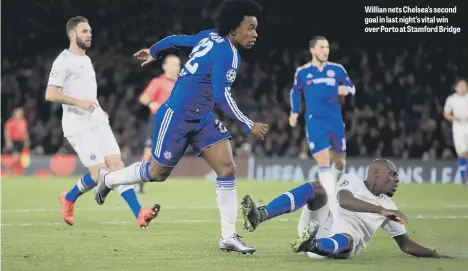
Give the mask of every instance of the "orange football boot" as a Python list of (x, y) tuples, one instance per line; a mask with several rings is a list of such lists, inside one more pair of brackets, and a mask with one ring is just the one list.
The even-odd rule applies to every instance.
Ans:
[(73, 215), (74, 207), (74, 203), (67, 200), (66, 197), (67, 192), (62, 192), (59, 197), (59, 201), (61, 205), (61, 211), (63, 220), (69, 225), (73, 225), (74, 223), (74, 213)]
[(151, 221), (158, 216), (160, 212), (160, 208), (161, 208), (159, 204), (154, 204), (153, 208), (143, 207), (139, 212), (137, 220), (138, 225), (143, 229), (146, 229)]

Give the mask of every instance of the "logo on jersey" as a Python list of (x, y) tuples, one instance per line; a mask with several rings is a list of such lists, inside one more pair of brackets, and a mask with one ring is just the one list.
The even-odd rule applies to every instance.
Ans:
[(335, 77), (335, 72), (332, 70), (328, 70), (327, 72), (327, 76), (330, 77)]
[(310, 73), (307, 74), (307, 79), (310, 79), (314, 76)]
[(165, 151), (163, 154), (163, 155), (166, 160), (170, 160), (172, 157), (172, 153), (168, 151)]
[(234, 82), (236, 78), (236, 71), (233, 69), (231, 69), (227, 72), (226, 77), (229, 82)]
[(95, 160), (96, 159), (96, 155), (92, 153), (90, 155), (90, 159), (93, 160)]
[(53, 68), (50, 74), (50, 78), (56, 78), (58, 75), (58, 71), (54, 68)]
[(347, 180), (343, 180), (340, 185), (340, 187), (347, 186), (349, 185), (349, 181)]

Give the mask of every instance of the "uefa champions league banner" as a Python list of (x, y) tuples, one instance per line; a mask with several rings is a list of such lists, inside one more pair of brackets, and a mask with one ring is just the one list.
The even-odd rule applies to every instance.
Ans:
[[(260, 158), (253, 159), (253, 165), (249, 165), (248, 179), (263, 181), (285, 181), (296, 182), (312, 181), (317, 179), (318, 167), (313, 160), (287, 159)], [(418, 160), (392, 160), (397, 167), (401, 183), (461, 183), (457, 165), (457, 161), (442, 161), (426, 162)], [(346, 173), (356, 173), (360, 178), (365, 179), (367, 174), (368, 165), (372, 162), (372, 158), (366, 159), (359, 159), (347, 158)]]
[[(317, 180), (318, 167), (313, 160), (307, 160), (280, 158), (235, 157), (236, 169), (236, 175), (238, 179), (247, 179), (259, 181), (279, 181), (300, 182)], [(31, 156), (25, 166), (12, 172), (8, 169), (12, 161), (12, 157), (8, 155), (1, 155), (1, 170), (2, 176), (15, 175), (27, 175), (47, 177), (52, 176), (76, 176), (88, 172), (75, 155), (67, 154), (57, 154), (50, 156)], [(417, 160), (393, 160), (397, 166), (400, 179), (402, 183), (461, 183), (456, 161), (425, 162)], [(208, 166), (203, 159), (196, 157), (184, 157), (174, 169), (171, 176), (191, 180), (216, 180), (216, 174)], [(362, 180), (366, 177), (368, 165), (373, 159), (358, 159), (348, 158), (345, 172), (357, 174)], [(139, 161), (139, 157), (132, 157), (125, 160), (126, 165)]]

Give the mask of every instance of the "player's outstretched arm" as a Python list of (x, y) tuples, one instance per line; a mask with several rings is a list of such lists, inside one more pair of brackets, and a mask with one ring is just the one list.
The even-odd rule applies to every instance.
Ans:
[(193, 47), (197, 45), (201, 39), (201, 37), (208, 31), (202, 31), (195, 35), (175, 35), (169, 36), (159, 41), (150, 47), (149, 52), (153, 58), (158, 59), (159, 55), (159, 52), (172, 48), (183, 47)]
[(452, 258), (452, 257), (444, 255), (440, 255), (437, 251), (436, 249), (432, 250), (424, 247), (415, 242), (409, 238), (407, 234), (406, 234), (394, 237), (394, 239), (398, 245), (401, 250), (402, 251), (407, 254), (417, 257), (436, 258)]

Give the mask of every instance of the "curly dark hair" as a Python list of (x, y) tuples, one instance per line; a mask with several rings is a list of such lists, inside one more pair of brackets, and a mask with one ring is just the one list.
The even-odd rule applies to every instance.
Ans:
[(225, 36), (238, 27), (244, 19), (244, 16), (253, 16), (257, 17), (261, 14), (262, 8), (256, 1), (252, 0), (226, 0), (221, 3), (218, 9), (218, 13), (215, 19), (215, 26), (217, 31), (220, 36)]

